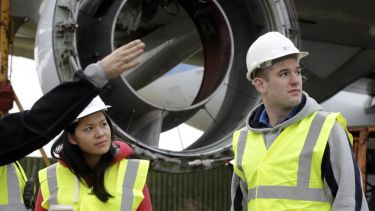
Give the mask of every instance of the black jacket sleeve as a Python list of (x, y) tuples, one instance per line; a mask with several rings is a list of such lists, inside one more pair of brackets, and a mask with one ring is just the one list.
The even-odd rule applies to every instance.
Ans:
[(99, 94), (99, 90), (87, 79), (81, 71), (79, 70), (72, 81), (62, 83), (44, 95), (33, 105), (31, 109), (23, 112), (9, 114), (0, 120), (0, 166), (10, 163), (23, 157), (35, 150), (40, 148), (49, 142), (76, 118), (76, 117), (95, 96)]

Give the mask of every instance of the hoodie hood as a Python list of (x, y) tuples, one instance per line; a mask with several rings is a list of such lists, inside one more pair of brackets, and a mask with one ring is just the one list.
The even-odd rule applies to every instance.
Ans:
[(263, 128), (258, 125), (259, 121), (260, 115), (263, 109), (264, 109), (264, 105), (262, 104), (259, 105), (252, 110), (249, 114), (246, 120), (246, 127), (253, 132), (258, 133), (267, 133), (275, 130), (280, 131), (285, 128), (292, 124), (317, 111), (322, 110), (322, 108), (313, 98), (309, 97), (307, 93), (303, 91), (302, 96), (302, 100), (299, 106), (300, 108), (299, 112), (289, 119), (279, 124), (272, 128)]
[(133, 151), (131, 147), (127, 144), (125, 142), (119, 141), (113, 141), (113, 144), (117, 150), (116, 156), (114, 161), (113, 163), (119, 162), (120, 160), (130, 158), (133, 153)]

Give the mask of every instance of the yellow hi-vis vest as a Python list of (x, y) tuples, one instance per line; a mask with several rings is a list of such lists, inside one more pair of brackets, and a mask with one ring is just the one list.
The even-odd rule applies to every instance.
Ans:
[(77, 177), (66, 167), (59, 163), (56, 163), (46, 168), (39, 171), (40, 186), (43, 197), (42, 207), (48, 210), (51, 205), (68, 205), (72, 206), (74, 211), (103, 211), (107, 210), (114, 211), (136, 211), (144, 197), (143, 193), (143, 189), (146, 182), (147, 174), (149, 165), (149, 161), (132, 159), (122, 159), (121, 161), (114, 164), (106, 171), (104, 180), (106, 190), (113, 196), (105, 203), (99, 200), (92, 192), (92, 188), (87, 187), (86, 185), (79, 181)]
[[(321, 211), (331, 210), (332, 196), (324, 191), (324, 184), (321, 178), (321, 163), (331, 130), (336, 120), (346, 129), (346, 120), (338, 113), (315, 112), (307, 117), (289, 126), (282, 131), (267, 150), (262, 133), (254, 133), (244, 128), (235, 132), (233, 138), (233, 147), (235, 156), (234, 165), (234, 171), (242, 180), (246, 182), (248, 192), (247, 205), (247, 210), (269, 211), (271, 210), (284, 211), (288, 210)], [(352, 135), (347, 131), (348, 137), (352, 143)]]
[(0, 166), (0, 211), (7, 211), (11, 210), (20, 211), (26, 211), (27, 209), (24, 204), (23, 200), (23, 196), (22, 196), (27, 179), (25, 174), (22, 168), (18, 162), (17, 162), (6, 165)]

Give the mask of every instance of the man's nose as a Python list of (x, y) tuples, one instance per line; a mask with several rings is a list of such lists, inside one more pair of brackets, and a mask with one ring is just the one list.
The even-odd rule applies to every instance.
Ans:
[(301, 74), (297, 73), (292, 73), (291, 75), (290, 73), (291, 82), (296, 83), (300, 82), (302, 79)]

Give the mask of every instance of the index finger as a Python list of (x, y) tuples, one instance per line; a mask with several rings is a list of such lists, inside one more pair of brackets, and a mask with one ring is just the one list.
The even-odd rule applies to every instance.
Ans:
[[(132, 41), (120, 47), (119, 50), (122, 50), (131, 48), (136, 46), (139, 45), (139, 47), (144, 47), (144, 43), (139, 39)], [(143, 45), (140, 45), (141, 44)]]

